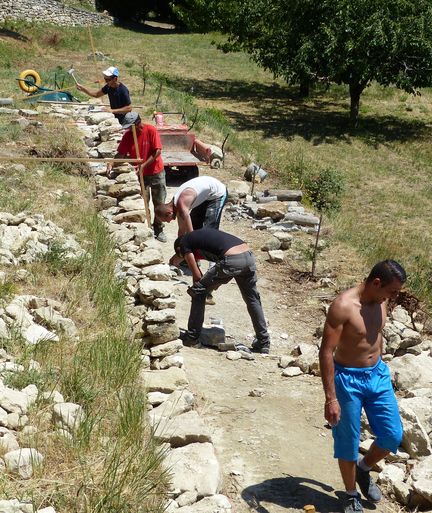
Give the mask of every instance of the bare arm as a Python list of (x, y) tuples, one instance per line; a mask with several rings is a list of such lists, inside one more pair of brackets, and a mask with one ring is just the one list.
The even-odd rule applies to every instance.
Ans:
[(115, 114), (119, 114), (123, 113), (125, 114), (132, 111), (132, 105), (130, 104), (125, 106), (113, 109), (109, 107), (104, 107), (104, 111), (109, 112)]
[(334, 379), (335, 372), (333, 354), (340, 341), (344, 325), (347, 319), (346, 311), (339, 298), (334, 301), (329, 310), (325, 323), (323, 337), (319, 353), (320, 369), (325, 396), (325, 410), (324, 415), (329, 424), (333, 426), (338, 423), (340, 416), (340, 407), (337, 400), (336, 395)]
[(98, 98), (104, 95), (105, 94), (101, 89), (97, 91), (91, 91), (80, 84), (78, 82), (76, 85), (77, 89), (92, 97), (97, 98)]
[(176, 207), (177, 211), (177, 216), (179, 228), (178, 232), (178, 236), (180, 236), (193, 231), (192, 221), (190, 215), (190, 207), (196, 197), (196, 192), (192, 189), (185, 189), (181, 194), (178, 199)]
[(193, 253), (187, 253), (184, 257), (188, 265), (188, 266), (192, 273), (193, 281), (194, 283), (200, 280), (202, 276), (202, 274), (198, 266), (194, 256)]

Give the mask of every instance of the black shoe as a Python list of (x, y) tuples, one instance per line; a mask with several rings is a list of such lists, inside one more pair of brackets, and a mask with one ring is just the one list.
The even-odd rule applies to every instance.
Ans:
[(380, 488), (376, 484), (370, 475), (370, 472), (362, 469), (357, 465), (356, 468), (356, 480), (364, 497), (369, 501), (374, 503), (378, 503), (382, 498), (382, 494)]
[(179, 337), (182, 341), (184, 346), (188, 347), (192, 347), (198, 344), (199, 343), (198, 338), (191, 337), (190, 334), (186, 331), (180, 333)]
[(261, 343), (256, 339), (255, 338), (250, 349), (254, 352), (262, 354), (269, 354), (270, 352), (270, 342), (265, 343), (263, 344)]
[(343, 513), (361, 513), (364, 511), (361, 502), (360, 498), (360, 494), (356, 493), (358, 494), (355, 496), (351, 496), (347, 494), (345, 496), (343, 500)]

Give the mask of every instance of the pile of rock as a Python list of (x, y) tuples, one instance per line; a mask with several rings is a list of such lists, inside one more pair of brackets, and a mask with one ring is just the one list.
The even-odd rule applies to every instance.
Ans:
[(30, 215), (24, 212), (14, 215), (7, 212), (0, 212), (0, 265), (17, 265), (21, 263), (26, 264), (34, 262), (41, 259), (52, 247), (54, 243), (61, 247), (62, 254), (62, 258), (67, 259), (77, 259), (85, 253), (72, 236), (65, 234), (64, 230), (51, 221), (45, 219), (43, 215), (39, 214)]
[(233, 204), (225, 207), (225, 214), (228, 219), (235, 220), (242, 218), (248, 218), (253, 220), (253, 228), (260, 230), (268, 230), (272, 236), (261, 249), (268, 252), (270, 261), (275, 263), (283, 261), (285, 257), (284, 250), (291, 248), (292, 238), (291, 232), (297, 232), (316, 233), (319, 222), (319, 218), (308, 212), (300, 203), (302, 199), (302, 192), (297, 190), (268, 189), (263, 192), (256, 192), (252, 195), (249, 194), (250, 185), (245, 182), (232, 180), (228, 183), (229, 199)]
[(55, 300), (28, 295), (15, 296), (12, 301), (4, 307), (0, 308), (0, 339), (7, 340), (15, 339), (19, 337), (28, 345), (34, 345), (42, 341), (59, 341), (59, 334), (72, 339), (78, 339), (78, 331), (74, 321), (62, 315), (63, 306)]

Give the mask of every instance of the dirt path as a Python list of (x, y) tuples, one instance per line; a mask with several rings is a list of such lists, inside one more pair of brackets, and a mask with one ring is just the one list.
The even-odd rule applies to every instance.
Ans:
[[(272, 354), (268, 356), (257, 355), (255, 361), (229, 361), (225, 354), (206, 348), (184, 348), (183, 353), (191, 388), (198, 398), (198, 410), (212, 430), (215, 445), (223, 470), (223, 492), (233, 501), (233, 513), (256, 511), (263, 513), (297, 512), (307, 504), (314, 504), (319, 512), (326, 513), (339, 511), (337, 495), (342, 488), (336, 461), (332, 459), (332, 437), (323, 420), (323, 397), (320, 378), (306, 375), (293, 378), (283, 378), (278, 363), (278, 356), (288, 353), (285, 334), (292, 335), (297, 342), (313, 341), (313, 332), (323, 319), (318, 298), (320, 291), (310, 287), (291, 286), (285, 280), (286, 268), (270, 265), (264, 261), (265, 255), (257, 249), (267, 235), (250, 229), (250, 220), (232, 223), (224, 219), (220, 228), (237, 235), (251, 243), (258, 261), (259, 288), (272, 336)], [(216, 306), (207, 306), (205, 322), (210, 324), (210, 317), (222, 319), (229, 340), (246, 342), (246, 336), (252, 334), (252, 328), (245, 306), (234, 281), (215, 291)], [(191, 277), (185, 276), (179, 282), (178, 291), (177, 316), (179, 327), (186, 328), (191, 299), (185, 292)], [(163, 248), (167, 259), (171, 256), (177, 228), (176, 222), (165, 226), (169, 241)], [(397, 511), (389, 503), (369, 508), (379, 512)], [(248, 394), (257, 387), (263, 390), (262, 397), (253, 397)], [(172, 197), (175, 188), (169, 188), (168, 198)]]

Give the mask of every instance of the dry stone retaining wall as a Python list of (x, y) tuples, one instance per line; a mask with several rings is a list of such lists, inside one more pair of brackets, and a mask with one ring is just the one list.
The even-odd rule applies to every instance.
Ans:
[(55, 0), (0, 0), (0, 22), (10, 19), (21, 19), (30, 22), (35, 21), (52, 23), (56, 25), (67, 26), (94, 25), (108, 25), (112, 24), (113, 20), (111, 16), (66, 6)]

